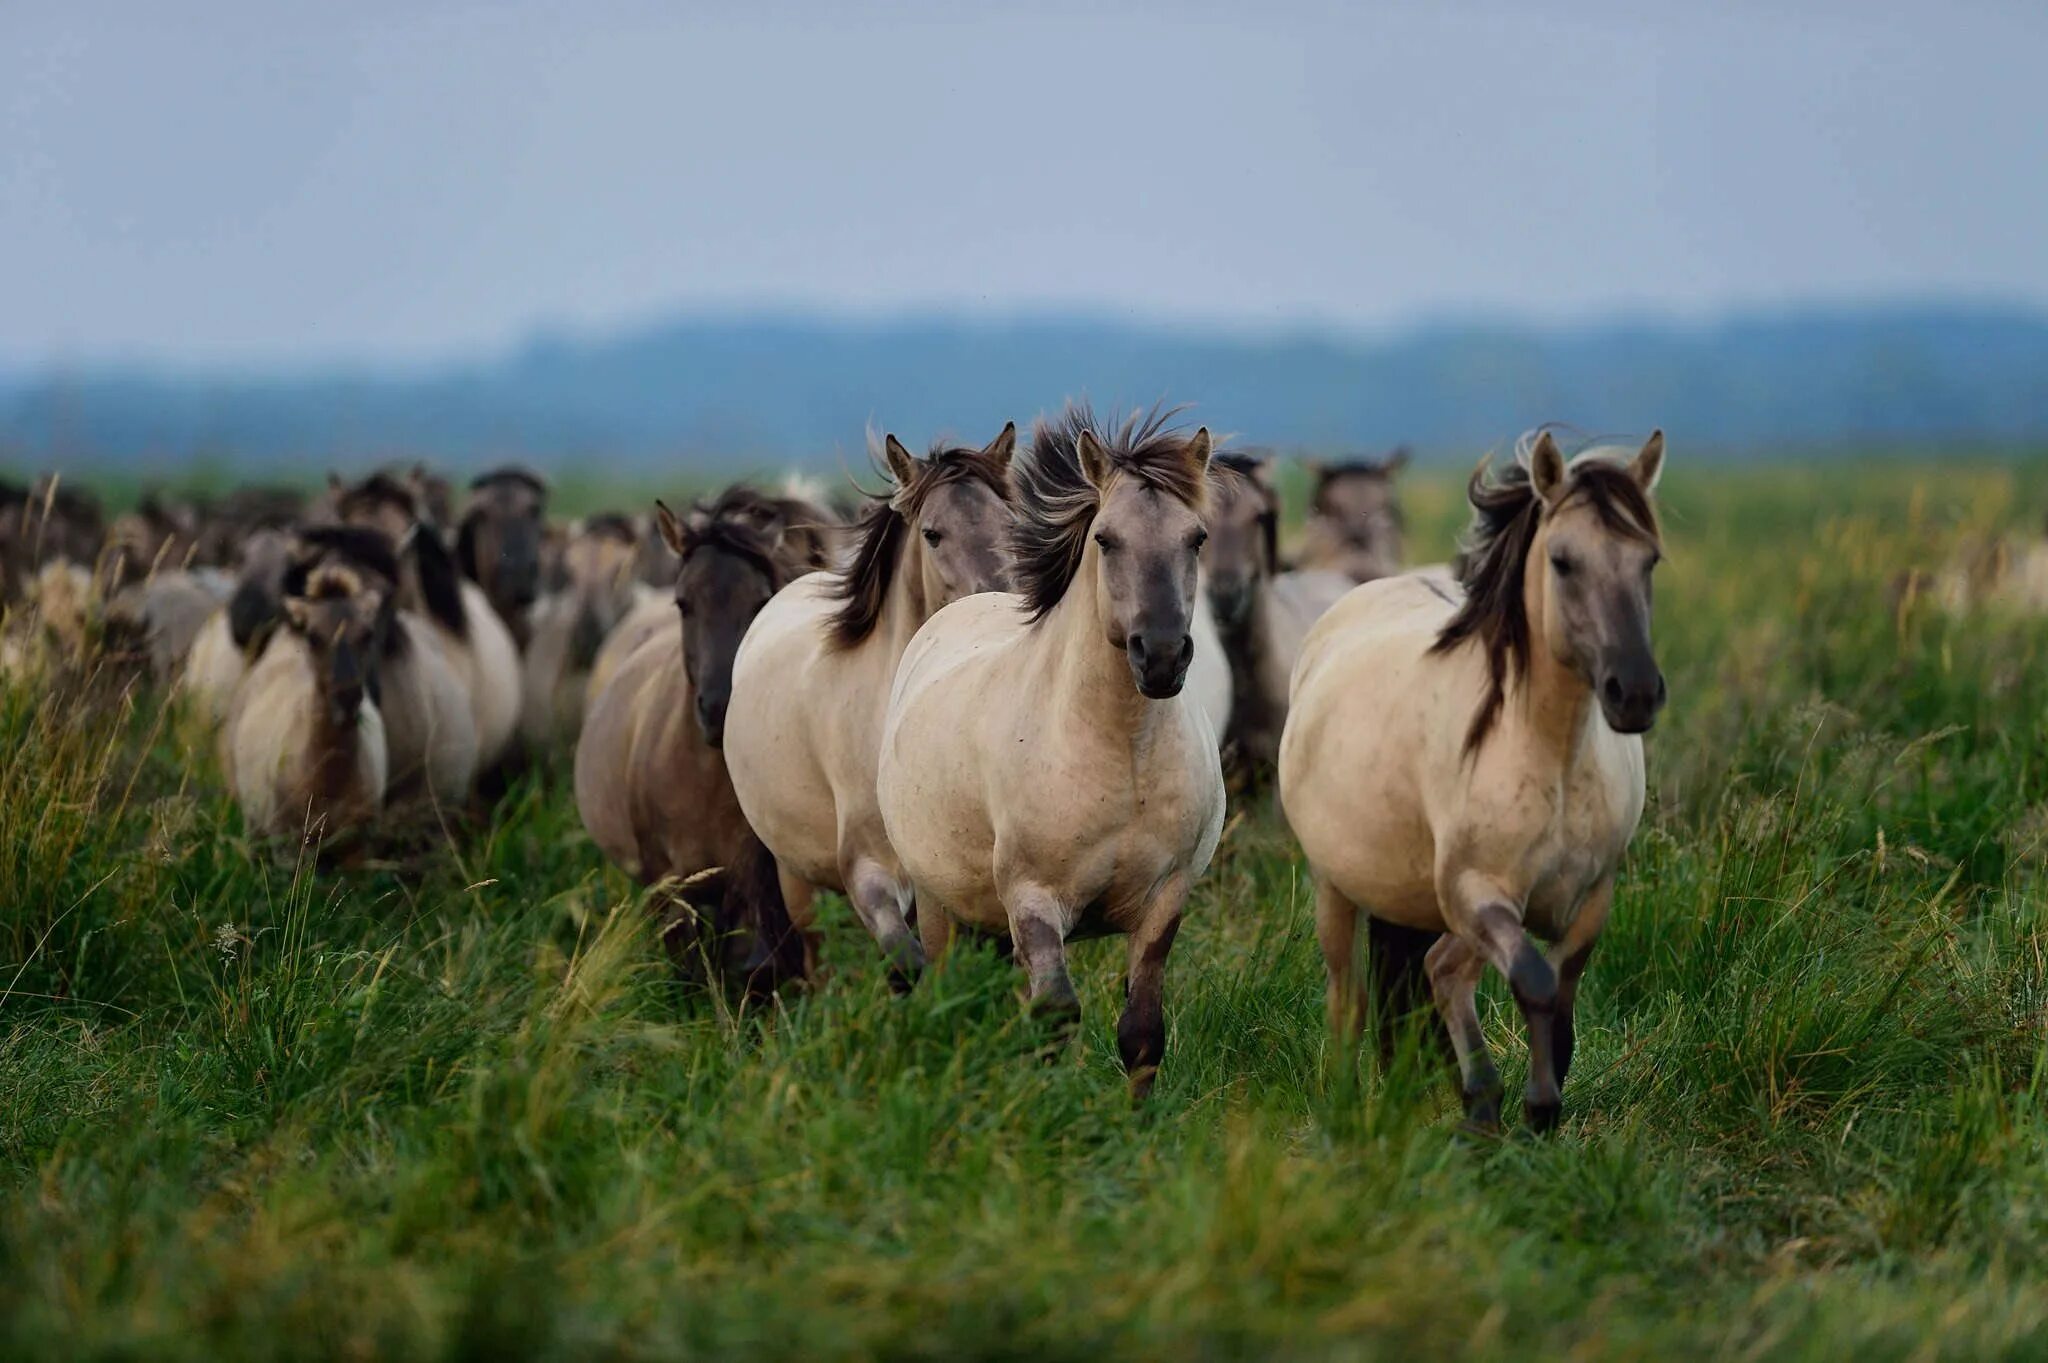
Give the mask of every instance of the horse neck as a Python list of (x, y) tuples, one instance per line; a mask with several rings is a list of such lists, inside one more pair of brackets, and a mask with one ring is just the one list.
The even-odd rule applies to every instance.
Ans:
[(1522, 681), (1519, 705), (1512, 708), (1536, 750), (1554, 756), (1561, 767), (1573, 764), (1596, 720), (1591, 689), (1576, 671), (1555, 658), (1545, 627), (1546, 611), (1541, 566), (1544, 556), (1539, 546), (1533, 547), (1524, 570), (1523, 601), (1529, 631), (1527, 668)]
[(923, 587), (923, 563), (920, 542), (914, 525), (906, 525), (903, 538), (871, 637), (891, 659), (899, 658), (931, 612)]

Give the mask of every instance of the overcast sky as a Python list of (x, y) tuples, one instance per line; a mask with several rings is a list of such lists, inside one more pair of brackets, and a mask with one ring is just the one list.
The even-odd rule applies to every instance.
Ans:
[(606, 330), (691, 305), (992, 312), (1074, 307), (1121, 316), (1379, 328), (1455, 311), (1576, 319), (1624, 309), (1699, 315), (1785, 300), (1968, 296), (2048, 305), (2048, 4), (1862, 3), (1303, 5), (676, 4), (344, 3), (313, 5), (0, 0), (0, 360), (144, 358), (202, 365), (415, 359), (503, 349), (540, 326)]

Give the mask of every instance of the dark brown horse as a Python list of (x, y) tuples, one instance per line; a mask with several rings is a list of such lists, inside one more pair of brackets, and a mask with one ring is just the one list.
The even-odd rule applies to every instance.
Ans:
[[(825, 512), (737, 486), (679, 518), (657, 502), (657, 524), (679, 566), (671, 588), (675, 624), (643, 641), (593, 700), (576, 753), (575, 790), (584, 825), (603, 852), (645, 884), (680, 883), (733, 861), (748, 833), (720, 752), (735, 654), (751, 620), (785, 583), (809, 568), (808, 538), (787, 533), (784, 526), (817, 523)], [(721, 940), (715, 956), (723, 969), (792, 974), (801, 970), (802, 951), (772, 895), (752, 922), (713, 914), (709, 927)], [(702, 921), (678, 895), (668, 898), (664, 934), (681, 965), (693, 966), (702, 943)]]
[(539, 476), (524, 468), (504, 467), (480, 475), (471, 483), (469, 498), (457, 530), (455, 554), (464, 575), (479, 585), (522, 649), (531, 638), (531, 611), (539, 597), (549, 489)]

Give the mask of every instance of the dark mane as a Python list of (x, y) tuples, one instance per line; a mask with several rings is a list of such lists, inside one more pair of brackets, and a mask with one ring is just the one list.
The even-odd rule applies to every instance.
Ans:
[(1032, 621), (1040, 620), (1057, 605), (1078, 570), (1101, 496), (1081, 467), (1078, 442), (1085, 431), (1093, 434), (1107, 455), (1113, 470), (1199, 509), (1205, 505), (1206, 473), (1186, 459), (1188, 437), (1170, 423), (1181, 409), (1160, 407), (1114, 420), (1114, 430), (1105, 434), (1087, 404), (1069, 404), (1058, 417), (1036, 421), (1030, 449), (1014, 466), (1019, 518), (1012, 534), (1012, 575)]
[[(1314, 466), (1316, 481), (1312, 496), (1312, 509), (1317, 512), (1328, 511), (1325, 494), (1330, 484), (1348, 477), (1361, 477), (1387, 483), (1408, 463), (1411, 451), (1404, 444), (1377, 460), (1364, 456), (1348, 456), (1340, 460)], [(1387, 508), (1398, 525), (1402, 518), (1400, 505), (1390, 501)]]
[(462, 575), (458, 564), (446, 541), (433, 524), (416, 520), (406, 551), (416, 568), (422, 603), (426, 613), (456, 637), (467, 638), (468, 620), (461, 593)]
[[(1475, 513), (1454, 566), (1466, 598), (1438, 634), (1431, 653), (1445, 653), (1472, 639), (1485, 649), (1489, 673), (1489, 688), (1468, 727), (1463, 750), (1469, 755), (1481, 746), (1499, 716), (1509, 679), (1519, 681), (1528, 671), (1531, 630), (1524, 598), (1524, 572), (1543, 512), (1525, 464), (1517, 462), (1489, 481), (1485, 462), (1471, 476), (1467, 494)], [(1590, 503), (1606, 527), (1619, 535), (1658, 543), (1660, 533), (1655, 512), (1642, 488), (1622, 465), (1597, 456), (1572, 463), (1559, 507), (1581, 498)]]
[(831, 585), (831, 596), (843, 604), (831, 615), (828, 626), (832, 643), (839, 648), (853, 648), (873, 631), (887, 596), (905, 533), (927, 498), (941, 486), (977, 479), (1005, 501), (1009, 501), (1009, 475), (1004, 463), (980, 449), (936, 442), (920, 465), (917, 478), (907, 487), (891, 486), (878, 493), (862, 493), (867, 503), (851, 529), (858, 543), (852, 560)]
[(380, 470), (341, 491), (336, 503), (337, 514), (345, 516), (357, 508), (371, 508), (386, 505), (398, 507), (408, 516), (417, 520), (422, 517), (423, 508), (413, 490), (391, 474)]
[(794, 499), (773, 497), (745, 485), (733, 485), (708, 502), (697, 502), (687, 528), (687, 551), (683, 559), (707, 549), (727, 553), (753, 564), (767, 579), (773, 592), (787, 581), (784, 564), (778, 560), (773, 543), (764, 532), (761, 513), (766, 512), (787, 524), (793, 516), (812, 514), (813, 509)]
[(497, 483), (507, 483), (522, 484), (538, 495), (546, 495), (548, 491), (547, 483), (540, 475), (525, 467), (516, 465), (506, 465), (480, 473), (471, 480), (469, 487), (472, 491)]
[(305, 528), (297, 536), (300, 548), (286, 567), (282, 590), (285, 595), (303, 595), (307, 579), (313, 568), (325, 562), (338, 561), (377, 575), (394, 585), (399, 581), (399, 563), (396, 551), (388, 536), (374, 528), (344, 525), (320, 525)]

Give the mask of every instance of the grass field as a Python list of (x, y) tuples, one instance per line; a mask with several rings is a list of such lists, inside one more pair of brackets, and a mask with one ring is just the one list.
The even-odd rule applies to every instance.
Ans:
[[(1046, 1064), (1007, 963), (969, 952), (899, 999), (844, 905), (828, 904), (827, 978), (813, 992), (752, 1016), (676, 991), (632, 889), (584, 840), (561, 769), (519, 787), (491, 820), (347, 872), (313, 874), (287, 849), (251, 845), (179, 716), (152, 698), (96, 710), (9, 693), (0, 722), (0, 1357), (726, 1356), (1964, 1358), (2048, 1356), (2048, 909), (2048, 623), (1893, 608), (1900, 570), (1937, 561), (1959, 534), (2040, 523), (2048, 468), (1897, 463), (1671, 475), (1656, 630), (1673, 702), (1650, 742), (1651, 803), (1580, 1002), (1580, 1050), (1555, 1138), (1460, 1142), (1450, 1084), (1419, 1063), (1385, 1077), (1328, 1047), (1305, 883), (1285, 829), (1261, 803), (1236, 812), (1169, 969), (1169, 1049), (1153, 1103), (1130, 1109), (1112, 1038), (1121, 944), (1081, 945), (1082, 1034)], [(1443, 557), (1463, 516), (1454, 478), (1427, 476), (1409, 489), (1415, 556)], [(1513, 1092), (1523, 1041), (1497, 979), (1484, 1009)]]

